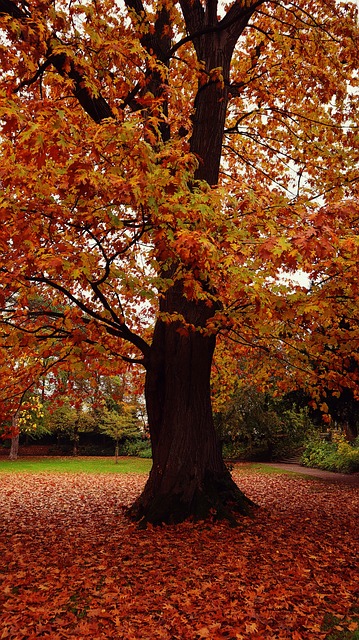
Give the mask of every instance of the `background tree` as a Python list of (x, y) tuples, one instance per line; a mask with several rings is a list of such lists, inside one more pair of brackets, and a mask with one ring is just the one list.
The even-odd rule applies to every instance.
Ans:
[(9, 438), (11, 442), (9, 456), (9, 460), (17, 460), (19, 451), (19, 444), (20, 434), (26, 434), (27, 437), (40, 437), (47, 431), (42, 422), (43, 414), (43, 408), (39, 396), (35, 393), (25, 393), (10, 419), (5, 419), (3, 423), (0, 427), (2, 431), (1, 437), (5, 440)]
[(102, 376), (99, 380), (99, 388), (102, 398), (99, 406), (95, 408), (95, 418), (101, 432), (111, 437), (115, 442), (115, 453), (116, 463), (118, 462), (119, 448), (120, 442), (139, 440), (146, 436), (146, 426), (147, 422), (145, 412), (143, 407), (136, 392), (136, 380), (130, 371), (112, 377)]
[(70, 438), (72, 445), (72, 454), (76, 457), (79, 453), (80, 433), (89, 432), (94, 430), (96, 425), (94, 417), (91, 411), (87, 409), (84, 405), (80, 406), (71, 402), (71, 398), (67, 396), (58, 396), (55, 404), (51, 409), (46, 411), (46, 419), (45, 423), (48, 431), (52, 433), (57, 434), (60, 439), (64, 434)]
[(68, 368), (68, 362), (66, 362), (67, 370), (60, 370), (45, 381), (43, 396), (47, 408), (46, 415), (46, 424), (48, 429), (59, 436), (64, 433), (70, 437), (72, 444), (72, 453), (75, 457), (79, 453), (80, 433), (94, 431), (96, 427), (96, 416), (93, 409), (101, 400), (101, 393), (98, 386), (98, 372), (92, 373), (86, 366), (72, 370)]
[(116, 464), (118, 461), (120, 442), (125, 439), (138, 439), (140, 435), (139, 424), (135, 406), (123, 403), (121, 407), (111, 410), (104, 408), (99, 417), (100, 419), (99, 427), (102, 432), (112, 438), (115, 443), (115, 456)]
[(41, 374), (49, 370), (48, 364), (44, 363), (30, 351), (25, 356), (23, 352), (17, 354), (16, 360), (12, 358), (12, 347), (11, 340), (6, 340), (6, 346), (1, 345), (0, 352), (1, 383), (0, 388), (0, 410), (1, 414), (0, 429), (0, 437), (3, 441), (10, 440), (11, 444), (9, 457), (14, 460), (18, 458), (20, 433), (24, 433), (28, 436), (41, 435), (44, 431), (42, 416), (42, 403), (39, 391), (39, 382)]
[[(110, 0), (84, 5), (31, 0), (27, 5), (11, 0), (0, 0), (0, 12), (3, 31), (1, 93), (1, 250), (2, 321), (5, 333), (12, 333), (15, 353), (37, 344), (42, 358), (56, 352), (62, 359), (85, 358), (115, 369), (121, 359), (142, 363), (146, 372), (145, 392), (154, 463), (146, 488), (131, 511), (134, 517), (155, 522), (180, 520), (191, 515), (203, 517), (214, 509), (221, 516), (233, 509), (246, 511), (250, 503), (233, 482), (223, 462), (213, 423), (210, 395), (210, 375), (216, 337), (221, 330), (249, 347), (260, 348), (282, 360), (299, 356), (299, 370), (307, 371), (308, 353), (296, 344), (305, 336), (300, 320), (315, 315), (316, 324), (331, 311), (329, 302), (315, 291), (289, 285), (280, 275), (302, 268), (348, 285), (342, 276), (356, 271), (354, 263), (330, 273), (337, 256), (349, 259), (357, 224), (357, 180), (355, 130), (358, 116), (357, 65), (358, 34), (356, 5), (328, 0), (288, 2), (249, 0), (220, 7), (216, 0), (145, 3), (140, 0), (125, 0), (123, 8)], [(336, 207), (340, 214), (333, 223), (333, 203), (348, 200), (350, 205)], [(322, 357), (321, 349), (314, 344), (310, 357)]]
[(223, 445), (223, 452), (225, 457), (246, 460), (276, 460), (296, 454), (302, 447), (306, 436), (309, 432), (313, 432), (313, 425), (309, 416), (309, 407), (299, 408), (294, 403), (286, 402), (285, 398), (276, 398), (272, 394), (259, 391), (255, 388), (243, 384), (238, 386), (234, 393), (221, 412), (215, 413), (215, 423)]

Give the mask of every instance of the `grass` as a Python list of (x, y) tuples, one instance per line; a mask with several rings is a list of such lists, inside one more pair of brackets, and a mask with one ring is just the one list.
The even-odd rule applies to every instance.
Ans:
[(147, 474), (151, 468), (152, 460), (133, 457), (120, 457), (117, 465), (114, 458), (106, 457), (43, 457), (23, 457), (15, 461), (11, 461), (7, 459), (0, 459), (0, 473), (88, 473), (96, 474), (100, 473), (111, 474), (117, 473), (122, 474), (132, 473), (137, 474)]
[(258, 473), (266, 475), (277, 475), (279, 474), (295, 476), (299, 476), (304, 477), (302, 475), (292, 471), (279, 468), (268, 464), (262, 463), (234, 463), (233, 467), (235, 471), (247, 473), (249, 472)]
[[(10, 461), (6, 458), (0, 460), (0, 473), (38, 473), (42, 472), (49, 473), (138, 473), (148, 473), (151, 467), (152, 462), (150, 459), (140, 458), (130, 456), (120, 457), (116, 465), (114, 458), (110, 457), (81, 456), (77, 457), (67, 456), (45, 456), (33, 457), (27, 456), (25, 457), (20, 457), (15, 461)], [(272, 475), (276, 474), (297, 475), (290, 471), (276, 468), (270, 465), (263, 463), (237, 463), (232, 466), (236, 471), (248, 473), (249, 472)]]
[[(77, 457), (44, 456), (34, 457), (27, 456), (25, 457), (20, 457), (15, 461), (10, 461), (6, 458), (0, 458), (0, 473), (91, 473), (95, 474), (100, 473), (110, 474), (117, 473), (121, 474), (126, 473), (147, 474), (151, 467), (152, 461), (148, 459), (129, 456), (125, 457), (120, 457), (117, 465), (114, 458), (110, 457), (81, 456)], [(275, 468), (264, 463), (238, 463), (233, 465), (234, 471), (246, 473), (250, 472), (270, 475), (281, 473), (282, 474), (297, 475), (290, 471)]]

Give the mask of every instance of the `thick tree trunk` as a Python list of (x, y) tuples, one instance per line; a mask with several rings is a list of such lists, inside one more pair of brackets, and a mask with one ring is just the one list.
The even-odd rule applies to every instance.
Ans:
[(210, 389), (211, 362), (216, 338), (205, 336), (200, 330), (205, 321), (213, 312), (202, 303), (190, 303), (177, 291), (178, 299), (173, 301), (173, 289), (165, 302), (167, 310), (169, 305), (175, 304), (176, 310), (185, 311), (185, 317), (196, 315), (198, 329), (186, 332), (179, 322), (167, 324), (159, 320), (156, 325), (147, 371), (145, 391), (153, 455), (153, 464), (147, 484), (142, 494), (130, 510), (130, 514), (137, 520), (158, 524), (162, 522), (171, 523), (179, 522), (191, 516), (195, 519), (202, 519), (212, 514), (234, 520), (234, 512), (248, 514), (253, 504), (237, 487), (223, 461), (220, 444), (215, 431), (212, 415)]

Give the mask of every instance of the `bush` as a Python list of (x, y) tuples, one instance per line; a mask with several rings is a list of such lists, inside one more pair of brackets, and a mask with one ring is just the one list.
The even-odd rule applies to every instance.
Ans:
[(135, 456), (142, 458), (152, 458), (152, 453), (150, 441), (141, 439), (132, 440), (128, 439), (120, 446), (120, 455)]
[(305, 448), (301, 460), (302, 464), (309, 467), (316, 467), (325, 470), (346, 473), (351, 473), (359, 471), (359, 439), (350, 444), (342, 434), (332, 434), (330, 442), (325, 440), (317, 434), (311, 436), (309, 440), (305, 443)]

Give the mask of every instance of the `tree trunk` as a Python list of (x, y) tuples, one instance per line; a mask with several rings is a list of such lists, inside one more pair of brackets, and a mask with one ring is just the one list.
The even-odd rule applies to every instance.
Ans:
[(79, 427), (77, 423), (74, 425), (73, 438), (73, 452), (72, 452), (75, 457), (78, 455), (79, 439)]
[(352, 420), (348, 420), (343, 423), (343, 429), (345, 436), (349, 443), (350, 442), (354, 442), (358, 436), (358, 430), (356, 422)]
[(12, 431), (11, 446), (9, 456), (9, 460), (13, 460), (11, 461), (17, 460), (18, 456), (19, 444), (19, 438), (18, 417), (18, 413), (15, 413), (15, 414), (12, 419)]
[(9, 460), (13, 460), (11, 461), (17, 460), (18, 456), (19, 444), (19, 433), (11, 438), (11, 446), (9, 456)]
[(216, 338), (205, 336), (200, 329), (213, 312), (203, 303), (186, 301), (177, 284), (168, 294), (164, 303), (166, 310), (172, 305), (185, 316), (187, 320), (193, 322), (196, 316), (198, 329), (186, 332), (180, 322), (166, 323), (157, 320), (147, 371), (145, 390), (153, 457), (153, 464), (148, 481), (142, 494), (129, 511), (134, 519), (155, 524), (180, 522), (187, 518), (202, 519), (212, 514), (234, 520), (234, 512), (248, 514), (253, 503), (238, 489), (223, 461), (220, 444), (214, 427), (211, 404), (210, 379), (212, 359)]

